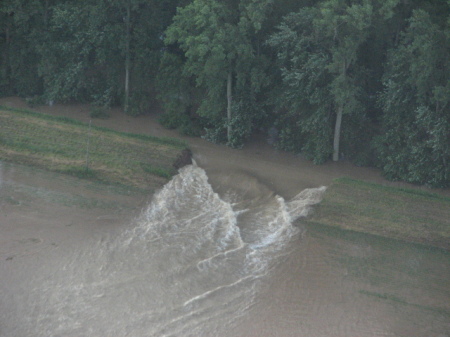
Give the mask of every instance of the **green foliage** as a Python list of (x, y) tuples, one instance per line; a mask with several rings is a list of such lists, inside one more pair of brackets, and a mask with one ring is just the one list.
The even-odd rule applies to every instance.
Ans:
[[(119, 2), (117, 6), (122, 11), (124, 18), (126, 15), (126, 7), (130, 3), (130, 35), (128, 39), (129, 46), (130, 78), (130, 89), (129, 106), (126, 113), (135, 116), (143, 114), (148, 112), (150, 107), (155, 106), (155, 91), (159, 67), (163, 53), (164, 43), (162, 39), (162, 35), (167, 26), (171, 23), (177, 4), (174, 0), (128, 0)], [(126, 45), (127, 39), (125, 35), (123, 44)]]
[(66, 102), (74, 100), (78, 101), (93, 102), (99, 105), (109, 105), (113, 103), (117, 92), (118, 66), (120, 62), (120, 48), (116, 41), (120, 39), (120, 26), (114, 19), (105, 1), (91, 1), (80, 3), (63, 2), (52, 6), (52, 14), (49, 20), (48, 29), (42, 44), (38, 49), (41, 59), (38, 70), (44, 81), (45, 98), (50, 101), (59, 101)]
[[(268, 42), (277, 52), (277, 56), (283, 82), (282, 93), (277, 101), (278, 109), (287, 110), (288, 117), (282, 116), (285, 121), (290, 121), (285, 125), (284, 121), (279, 122), (281, 138), (280, 147), (299, 150), (318, 163), (322, 163), (330, 156), (332, 148), (331, 132), (336, 132), (339, 140), (340, 129), (335, 131), (333, 124), (338, 112), (344, 115), (344, 142), (351, 137), (345, 137), (355, 132), (353, 126), (357, 129), (362, 127), (345, 121), (351, 115), (365, 114), (361, 101), (362, 95), (359, 82), (363, 68), (356, 64), (359, 49), (367, 37), (371, 21), (372, 9), (370, 1), (362, 1), (349, 5), (342, 1), (324, 1), (314, 7), (304, 7), (299, 12), (288, 14), (278, 28), (278, 32), (272, 35)], [(356, 118), (363, 123), (365, 118)]]
[(448, 56), (450, 52), (450, 38), (448, 22), (439, 24), (426, 12), (422, 10), (415, 10), (413, 15), (398, 47), (391, 50), (388, 59), (387, 70), (384, 77), (385, 90), (380, 97), (380, 103), (384, 111), (383, 120), (383, 132), (377, 139), (377, 146), (378, 154), (384, 174), (391, 179), (400, 179), (415, 183), (426, 184), (438, 187), (445, 187), (450, 186), (450, 167), (448, 161), (450, 157), (450, 113), (449, 109), (450, 91), (450, 62)]
[(299, 154), (302, 152), (302, 145), (304, 144), (305, 140), (300, 128), (294, 123), (286, 116), (278, 118), (275, 130), (278, 131), (278, 127), (281, 131), (278, 132), (277, 140), (275, 144), (276, 147), (282, 150)]
[[(128, 114), (135, 116), (148, 112), (157, 98), (163, 109), (161, 124), (187, 135), (198, 136), (237, 148), (241, 147), (255, 130), (277, 129), (277, 147), (305, 155), (318, 164), (338, 155), (359, 165), (379, 165), (388, 178), (438, 186), (449, 186), (450, 128), (449, 2), (430, 0), (320, 0), (231, 0), (92, 0), (82, 1), (52, 0), (3, 0), (0, 4), (0, 96), (15, 95), (26, 97), (30, 106), (52, 102), (88, 102), (97, 108), (122, 104)], [(93, 111), (92, 116), (102, 117), (102, 111)], [(342, 120), (341, 133), (337, 127), (341, 115)], [(226, 92), (231, 85), (230, 101)]]
[(203, 131), (200, 119), (196, 119), (190, 118), (188, 114), (186, 113), (169, 112), (165, 112), (160, 116), (159, 121), (161, 125), (169, 129), (177, 129), (182, 134), (187, 136), (198, 137), (202, 135)]
[(181, 56), (167, 48), (163, 53), (159, 70), (156, 81), (158, 93), (157, 97), (162, 105), (164, 112), (158, 120), (165, 127), (171, 129), (178, 129), (181, 134), (189, 136), (200, 136), (203, 134), (202, 119), (194, 111), (193, 105), (196, 104), (195, 99), (199, 92), (192, 83), (191, 77), (183, 73), (184, 64)]
[(253, 129), (252, 116), (251, 112), (251, 107), (247, 105), (242, 101), (238, 101), (233, 104), (232, 111), (232, 117), (230, 122), (231, 128), (231, 134), (227, 144), (231, 147), (236, 148), (241, 148), (245, 142), (251, 136)]
[(156, 104), (154, 99), (147, 92), (143, 91), (134, 91), (129, 99), (129, 105), (126, 114), (134, 117), (145, 114), (149, 109), (152, 106)]
[(362, 113), (356, 113), (350, 114), (343, 121), (343, 130), (351, 130), (351, 132), (344, 132), (342, 136), (342, 142), (341, 151), (345, 159), (351, 160), (355, 164), (359, 166), (376, 166), (377, 163), (376, 158), (375, 149), (373, 145), (373, 140), (378, 131), (373, 122), (371, 122), (367, 115)]
[(174, 112), (166, 112), (161, 115), (159, 119), (159, 123), (163, 126), (168, 129), (176, 129), (180, 127), (184, 124), (190, 123), (189, 122), (189, 116), (183, 113), (181, 114)]
[(37, 70), (37, 65), (40, 59), (36, 51), (37, 46), (42, 42), (42, 32), (45, 28), (46, 23), (45, 19), (48, 9), (38, 0), (23, 1), (19, 0), (5, 0), (0, 2), (0, 21), (2, 24), (0, 27), (0, 96), (11, 95), (29, 96), (39, 94), (42, 89), (42, 81), (39, 76)]
[[(127, 56), (129, 61), (131, 104), (130, 114), (136, 115), (147, 111), (153, 101), (147, 98), (154, 95), (153, 87), (163, 45), (161, 34), (170, 22), (176, 7), (180, 2), (172, 0), (91, 0), (79, 2), (61, 0), (41, 1), (5, 0), (0, 3), (0, 21), (5, 23), (0, 30), (0, 95), (41, 96), (44, 102), (57, 101), (64, 102), (79, 101), (92, 103), (99, 106), (109, 106), (123, 103), (124, 87), (125, 60)], [(130, 8), (130, 35), (125, 34), (125, 18), (127, 9)]]
[(245, 54), (246, 48), (235, 40), (238, 36), (237, 27), (231, 23), (235, 18), (233, 5), (213, 0), (195, 0), (184, 8), (179, 8), (172, 24), (166, 32), (166, 43), (171, 44), (178, 43), (185, 54), (186, 60), (183, 65), (183, 72), (186, 77), (195, 76), (196, 86), (207, 88), (207, 92), (202, 98), (198, 111), (199, 115), (213, 119), (217, 118), (224, 110), (225, 85), (229, 70), (233, 65), (238, 53), (239, 47)]
[[(242, 101), (256, 102), (255, 97), (269, 84), (266, 72), (269, 66), (268, 58), (259, 52), (262, 43), (254, 38), (261, 28), (272, 1), (241, 1), (225, 2), (214, 0), (194, 0), (187, 6), (179, 8), (172, 24), (166, 32), (166, 44), (171, 45), (177, 44), (184, 53), (185, 59), (181, 65), (182, 73), (185, 79), (193, 78), (199, 94), (196, 113), (207, 120), (211, 126), (207, 131), (206, 138), (215, 141), (223, 141), (221, 135), (224, 128), (231, 127), (232, 132), (229, 136), (228, 142), (230, 146), (239, 147), (250, 133), (256, 120), (249, 117), (246, 109), (242, 109)], [(242, 114), (242, 116), (228, 116), (227, 121), (223, 124), (223, 117), (227, 108), (227, 82), (230, 74), (233, 98), (238, 97), (238, 102), (233, 102), (228, 106), (234, 114)], [(186, 96), (178, 92), (175, 99), (178, 104), (175, 108), (182, 110), (187, 104), (180, 100)], [(237, 127), (236, 131), (232, 131), (233, 127)], [(170, 80), (176, 87), (176, 82)], [(176, 56), (170, 56), (173, 60)], [(172, 71), (167, 78), (171, 77)]]
[(221, 122), (217, 122), (212, 124), (212, 126), (208, 127), (205, 128), (205, 134), (201, 137), (207, 140), (216, 144), (225, 144), (227, 141), (227, 132), (226, 125), (227, 121), (224, 119), (222, 119)]
[(280, 116), (276, 124), (277, 127), (280, 131), (277, 147), (284, 150), (300, 153), (312, 160), (317, 164), (321, 164), (328, 160), (332, 152), (332, 120), (330, 114), (325, 111), (312, 110), (312, 108), (305, 105), (296, 113), (285, 113)]
[(36, 96), (29, 97), (25, 100), (28, 106), (33, 108), (34, 107), (39, 106), (37, 105), (42, 105), (46, 103), (44, 97), (41, 95), (34, 95)]
[(162, 105), (167, 116), (163, 117), (163, 119), (168, 119), (165, 126), (169, 128), (175, 128), (181, 125), (180, 124), (174, 125), (169, 120), (173, 117), (185, 113), (193, 102), (192, 98), (195, 94), (193, 86), (190, 82), (190, 77), (183, 74), (183, 70), (184, 64), (182, 58), (178, 55), (167, 50), (164, 53), (162, 57), (158, 74), (156, 81), (156, 85), (158, 90), (158, 98)]
[(204, 130), (201, 125), (201, 124), (197, 122), (194, 120), (190, 119), (189, 122), (182, 124), (178, 129), (181, 134), (184, 135), (192, 137), (199, 137), (203, 135), (204, 134)]

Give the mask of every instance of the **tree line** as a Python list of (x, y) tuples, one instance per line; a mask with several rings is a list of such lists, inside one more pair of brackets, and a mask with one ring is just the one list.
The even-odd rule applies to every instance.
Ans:
[(357, 164), (380, 167), (387, 178), (440, 187), (450, 187), (450, 0), (87, 0), (3, 0), (0, 5), (0, 96), (15, 95), (27, 98), (31, 103), (68, 102), (88, 102), (101, 108), (120, 104), (126, 113), (137, 116), (157, 101), (165, 109), (160, 123), (185, 133), (240, 148), (254, 132), (265, 132), (278, 148), (302, 154), (317, 163), (345, 158)]

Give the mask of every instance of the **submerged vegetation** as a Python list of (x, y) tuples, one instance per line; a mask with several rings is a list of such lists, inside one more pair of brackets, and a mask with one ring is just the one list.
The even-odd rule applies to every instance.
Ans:
[(404, 299), (400, 298), (395, 295), (384, 293), (378, 293), (364, 290), (360, 290), (360, 294), (377, 298), (379, 299), (388, 301), (394, 304), (398, 304), (400, 305), (412, 307), (422, 310), (435, 313), (441, 315), (445, 317), (450, 317), (450, 312), (444, 308), (437, 307), (429, 305), (424, 305), (413, 303), (411, 303)]
[(0, 159), (30, 165), (85, 178), (100, 180), (106, 182), (133, 186), (142, 189), (153, 190), (165, 183), (176, 171), (174, 164), (187, 145), (180, 140), (169, 138), (160, 138), (144, 135), (119, 132), (104, 128), (98, 127), (68, 118), (56, 117), (25, 110), (12, 109), (0, 106)]
[(435, 194), (414, 189), (398, 188), (346, 178), (339, 178), (328, 188), (323, 200), (316, 208), (316, 212), (305, 221), (312, 226), (317, 225), (323, 225), (357, 232), (361, 232), (438, 247), (450, 251), (450, 198)]

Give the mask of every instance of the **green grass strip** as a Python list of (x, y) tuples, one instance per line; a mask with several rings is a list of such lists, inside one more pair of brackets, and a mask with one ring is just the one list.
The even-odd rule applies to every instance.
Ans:
[(311, 225), (318, 224), (337, 227), (343, 229), (366, 233), (438, 247), (450, 251), (450, 198), (445, 196), (419, 190), (393, 187), (347, 178), (340, 178), (335, 180), (327, 190), (323, 200), (316, 208), (316, 212), (305, 221)]
[[(182, 149), (189, 147), (185, 141), (179, 139), (168, 137), (159, 137), (143, 134), (137, 134), (125, 132), (118, 131), (103, 127), (99, 126), (92, 125), (92, 129), (121, 136), (126, 137), (157, 143), (171, 145), (179, 147)], [(85, 127), (89, 124), (78, 120), (67, 117), (61, 116), (55, 116), (41, 113), (25, 109), (12, 108), (6, 106), (0, 105), (0, 111), (4, 111), (13, 112), (19, 114), (26, 115), (44, 120), (57, 122), (75, 126)]]
[(145, 135), (120, 132), (105, 128), (87, 124), (70, 118), (53, 116), (25, 110), (0, 107), (0, 160), (8, 161), (70, 174), (78, 177), (102, 181), (115, 184), (132, 186), (143, 190), (153, 190), (158, 188), (175, 174), (177, 170), (172, 166), (183, 149), (187, 148), (187, 144), (177, 139), (167, 138), (161, 138)]

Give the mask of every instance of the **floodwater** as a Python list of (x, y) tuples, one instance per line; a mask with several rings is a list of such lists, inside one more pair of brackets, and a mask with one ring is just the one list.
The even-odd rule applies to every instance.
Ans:
[(0, 162), (0, 337), (41, 336), (227, 336), (372, 337), (376, 336), (433, 337), (450, 336), (450, 253), (415, 245), (322, 227), (306, 226), (301, 222), (321, 199), (326, 189), (320, 186), (304, 189), (283, 199), (268, 183), (246, 171), (206, 173), (201, 164), (186, 167), (152, 198), (133, 191), (117, 190), (64, 176)]

